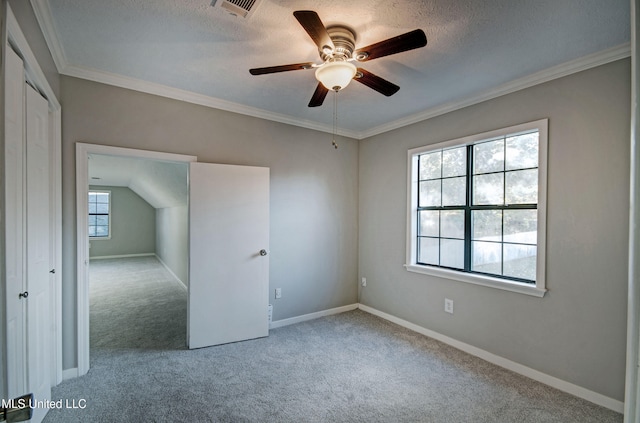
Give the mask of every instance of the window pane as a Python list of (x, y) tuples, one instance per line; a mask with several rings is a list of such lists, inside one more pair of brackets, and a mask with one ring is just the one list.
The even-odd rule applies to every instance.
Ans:
[(502, 171), (504, 170), (504, 141), (501, 139), (499, 140), (481, 143), (474, 145), (473, 158), (474, 156), (474, 174)]
[(464, 241), (462, 240), (441, 239), (440, 242), (441, 249), (440, 254), (441, 254), (440, 265), (443, 266), (462, 269), (464, 268)]
[(94, 226), (89, 226), (89, 236), (91, 237), (95, 237), (96, 235), (96, 227)]
[(101, 226), (108, 226), (109, 222), (109, 216), (107, 215), (99, 215), (94, 217), (96, 217), (96, 223), (94, 224)]
[(473, 176), (473, 204), (475, 205), (504, 204), (504, 186), (503, 182), (504, 178), (504, 173), (498, 173), (494, 174)]
[(89, 225), (96, 225), (96, 215), (89, 215), (89, 221), (88, 219)]
[(91, 203), (88, 205), (89, 213), (96, 213), (97, 211), (97, 205), (95, 203)]
[(441, 204), (441, 179), (430, 181), (424, 181), (419, 183), (420, 187), (420, 191), (419, 204), (420, 207), (439, 207)]
[(466, 175), (466, 146), (453, 149), (445, 150), (442, 153), (442, 177), (449, 177)]
[(419, 180), (441, 178), (441, 172), (442, 152), (438, 151), (432, 153), (424, 154), (419, 157), (419, 162), (420, 166), (419, 171)]
[(534, 246), (514, 244), (504, 244), (504, 275), (514, 277), (535, 281), (536, 277), (536, 247)]
[(505, 166), (506, 170), (512, 170), (538, 167), (538, 132), (525, 134), (507, 138), (506, 141), (506, 159)]
[(475, 240), (502, 242), (502, 210), (476, 210), (472, 212), (472, 239)]
[(418, 253), (418, 260), (420, 263), (427, 264), (438, 265), (439, 259), (439, 238), (419, 238)]
[(107, 193), (97, 193), (96, 197), (96, 201), (99, 203), (108, 203), (109, 201), (109, 194)]
[(106, 204), (101, 203), (97, 203), (96, 206), (96, 213), (108, 213), (109, 211), (109, 207), (108, 203)]
[(532, 170), (527, 170), (508, 172), (506, 174), (506, 187), (505, 200), (506, 204), (533, 204), (537, 203), (538, 180), (538, 169), (530, 169)]
[(537, 210), (504, 210), (504, 241), (509, 242), (529, 244), (537, 244)]
[(94, 235), (100, 237), (104, 237), (108, 236), (108, 226), (96, 226), (96, 235)]
[(439, 223), (439, 211), (435, 210), (423, 210), (418, 212), (419, 224), (419, 236), (426, 236), (439, 237), (440, 232)]
[(502, 247), (503, 244), (499, 243), (483, 242), (474, 241), (472, 244), (472, 270), (480, 272), (495, 274), (500, 275), (501, 273)]
[(96, 202), (96, 193), (90, 192), (88, 194), (88, 201), (91, 202)]
[(464, 210), (447, 210), (445, 211), (441, 211), (441, 232), (440, 236), (447, 238), (455, 238), (464, 239)]
[(466, 184), (465, 177), (456, 177), (458, 178), (442, 179), (442, 206), (460, 206), (466, 204)]

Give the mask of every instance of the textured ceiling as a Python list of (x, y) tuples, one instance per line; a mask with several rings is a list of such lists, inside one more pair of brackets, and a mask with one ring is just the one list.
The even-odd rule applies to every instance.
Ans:
[(362, 67), (400, 86), (400, 91), (392, 97), (386, 97), (358, 83), (351, 84), (338, 94), (339, 126), (345, 134), (360, 137), (449, 106), (459, 104), (551, 68), (600, 52), (624, 48), (630, 38), (629, 0), (394, 0), (382, 1), (360, 0), (263, 0), (249, 19), (236, 18), (210, 6), (212, 0), (31, 0), (61, 73), (117, 84), (125, 78), (128, 86), (140, 81), (199, 94), (226, 109), (325, 130), (331, 128), (333, 111), (330, 94), (322, 107), (307, 108), (316, 84), (313, 71), (305, 70), (258, 76), (249, 75), (249, 68), (313, 61), (320, 64), (316, 46), (291, 13), (296, 10), (315, 10), (325, 25), (346, 24), (357, 32), (356, 48), (419, 28), (427, 34), (427, 47), (366, 62)]

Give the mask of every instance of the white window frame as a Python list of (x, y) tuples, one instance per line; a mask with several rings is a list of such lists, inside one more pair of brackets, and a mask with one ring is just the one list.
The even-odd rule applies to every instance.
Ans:
[[(89, 189), (87, 193), (107, 193), (109, 197), (109, 206), (108, 215), (109, 219), (108, 230), (108, 235), (99, 237), (93, 236), (88, 237), (91, 241), (106, 240), (110, 240), (112, 235), (112, 194), (111, 190)], [(92, 215), (88, 211), (87, 216)], [(88, 205), (88, 198), (87, 203)]]
[[(479, 285), (540, 297), (543, 297), (547, 290), (545, 276), (546, 238), (547, 163), (548, 141), (548, 118), (487, 132), (416, 148), (408, 150), (408, 171), (406, 261), (404, 266), (408, 271)], [(417, 203), (418, 177), (417, 173), (418, 156), (431, 151), (460, 146), (467, 146), (502, 136), (528, 132), (538, 129), (539, 135), (538, 189), (537, 218), (537, 235), (536, 278), (535, 285), (479, 274), (453, 270), (435, 266), (417, 264), (417, 231), (418, 227), (417, 216)]]

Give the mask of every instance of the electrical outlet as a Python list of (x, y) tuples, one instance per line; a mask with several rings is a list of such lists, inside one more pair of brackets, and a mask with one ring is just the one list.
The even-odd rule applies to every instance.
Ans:
[(367, 285), (367, 281), (365, 277), (362, 277), (361, 280), (361, 285), (362, 287), (366, 287)]
[(276, 288), (275, 291), (275, 299), (279, 299), (282, 298), (282, 289), (280, 288)]
[(454, 311), (453, 306), (453, 300), (446, 298), (445, 297), (444, 306), (444, 310), (445, 312), (453, 314)]

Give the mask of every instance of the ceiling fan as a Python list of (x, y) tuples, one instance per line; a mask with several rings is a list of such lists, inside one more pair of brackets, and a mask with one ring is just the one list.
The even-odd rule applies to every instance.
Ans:
[(386, 96), (390, 96), (396, 93), (400, 87), (362, 68), (356, 66), (352, 62), (362, 62), (426, 46), (427, 42), (425, 33), (420, 28), (359, 49), (355, 49), (356, 34), (351, 28), (341, 25), (324, 26), (317, 13), (313, 11), (296, 11), (292, 13), (317, 46), (323, 63), (318, 64), (310, 62), (250, 69), (251, 75), (258, 75), (297, 70), (316, 69), (315, 74), (318, 84), (308, 106), (315, 107), (322, 105), (329, 90), (338, 91), (346, 87), (349, 83), (353, 79)]

